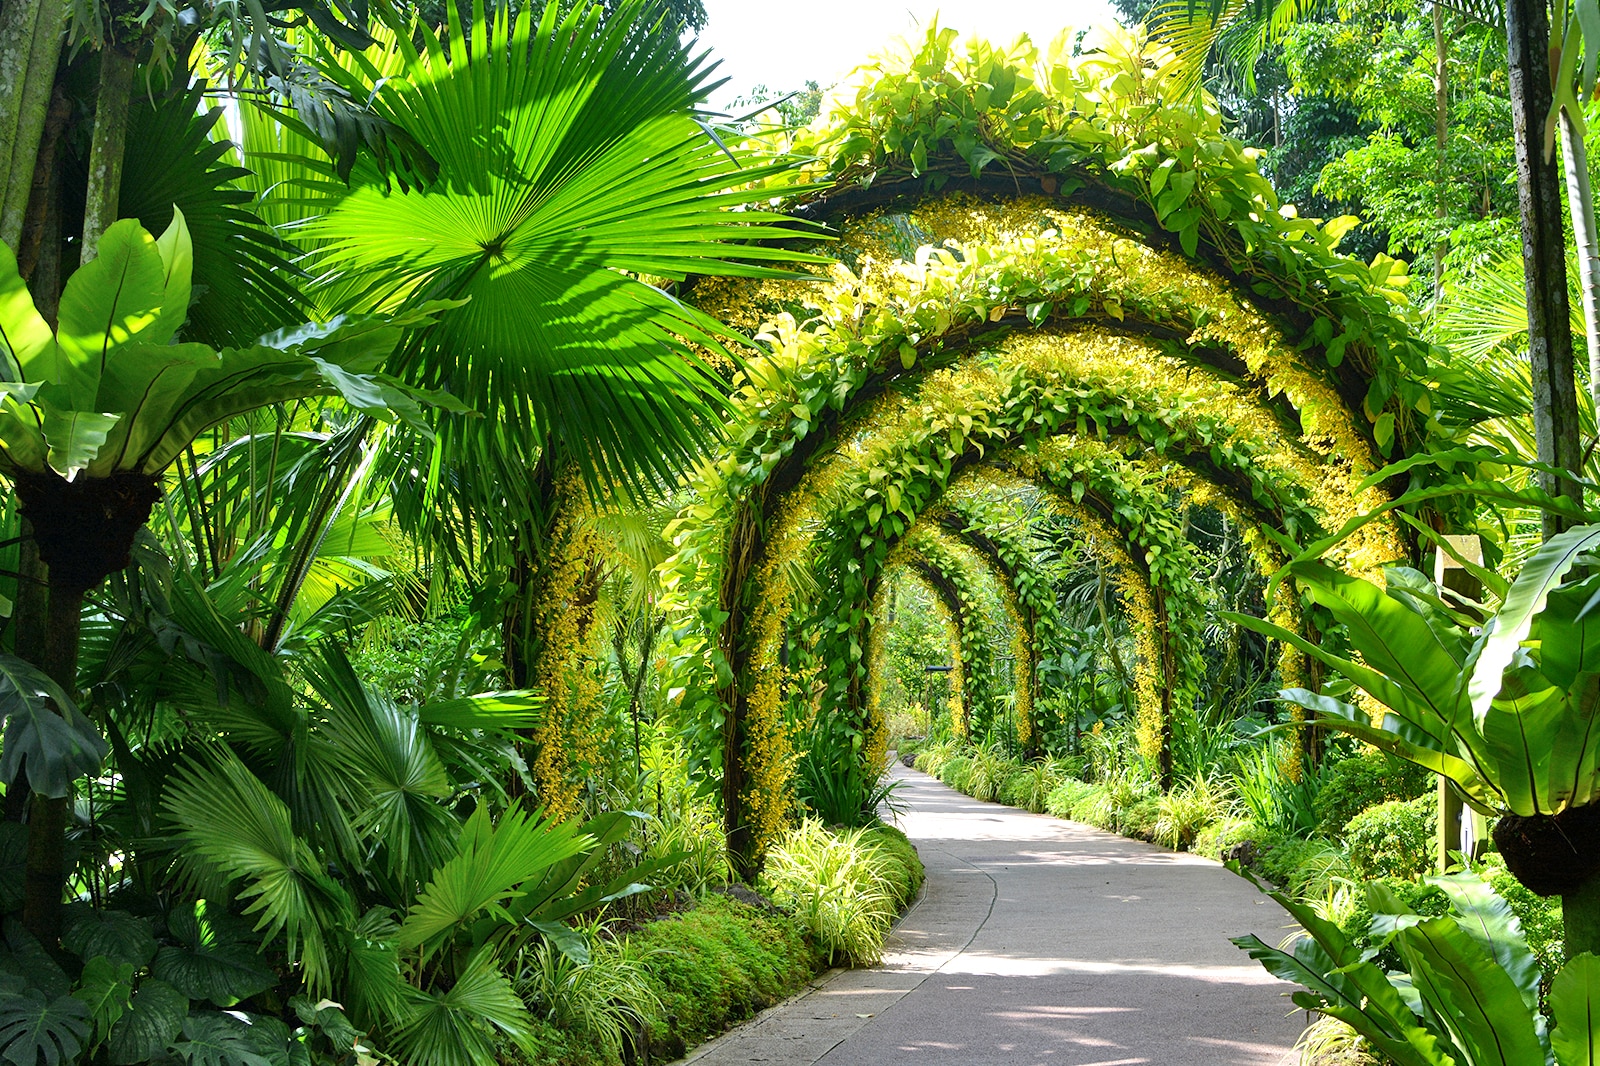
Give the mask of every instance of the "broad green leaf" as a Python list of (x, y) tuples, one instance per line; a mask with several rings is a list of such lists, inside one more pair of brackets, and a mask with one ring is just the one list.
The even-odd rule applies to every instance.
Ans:
[(135, 967), (128, 963), (115, 963), (105, 956), (90, 956), (83, 969), (78, 988), (71, 994), (89, 1008), (97, 1043), (106, 1038), (114, 1025), (129, 1008)]
[(527, 1008), (495, 961), (492, 950), (478, 950), (448, 991), (414, 991), (407, 1023), (397, 1032), (394, 1044), (408, 1066), (477, 1066), (494, 1061), (497, 1032), (521, 1043), (528, 1035), (530, 1019)]
[(90, 1008), (80, 1000), (67, 994), (49, 1000), (34, 990), (26, 994), (0, 993), (0, 1057), (14, 1066), (71, 1066), (90, 1039), (91, 1029)]
[(109, 749), (96, 729), (61, 688), (34, 666), (14, 656), (0, 655), (0, 714), (6, 722), (0, 749), (0, 781), (10, 786), (25, 771), (30, 788), (42, 795), (58, 798), (68, 794), (75, 779), (97, 771)]
[(154, 934), (149, 921), (120, 910), (102, 910), (82, 906), (73, 908), (66, 921), (62, 936), (62, 946), (84, 960), (102, 955), (115, 964), (125, 963), (140, 969), (150, 962), (157, 950)]
[(162, 345), (168, 342), (182, 326), (187, 317), (191, 294), (191, 279), (193, 267), (193, 246), (189, 230), (181, 210), (173, 204), (173, 219), (156, 243), (162, 263), (164, 289), (159, 320), (145, 339), (150, 343)]
[(1541, 969), (1527, 942), (1516, 916), (1507, 903), (1481, 878), (1468, 872), (1429, 878), (1428, 882), (1444, 891), (1450, 900), (1453, 914), (1459, 926), (1485, 949), (1521, 993), (1524, 1004), (1530, 1011), (1538, 1009)]
[(248, 929), (240, 923), (209, 914), (203, 904), (182, 905), (172, 911), (168, 920), (169, 930), (179, 944), (160, 947), (151, 966), (151, 974), (168, 983), (191, 1000), (208, 1000), (223, 1008), (274, 986), (277, 978), (257, 948), (247, 940)]
[(227, 1014), (208, 1012), (192, 1014), (183, 1021), (182, 1038), (171, 1045), (172, 1055), (189, 1066), (280, 1066), (263, 1053), (260, 1043), (252, 1036), (250, 1024)]
[(1569, 529), (1549, 539), (1524, 564), (1495, 617), (1476, 660), (1472, 665), (1468, 689), (1474, 716), (1481, 720), (1500, 689), (1503, 675), (1523, 641), (1528, 638), (1535, 616), (1544, 610), (1548, 596), (1583, 555), (1600, 547), (1600, 526), (1591, 525)]
[(1527, 1066), (1547, 1061), (1534, 1021), (1535, 1013), (1524, 1004), (1521, 991), (1488, 951), (1450, 918), (1436, 918), (1398, 931), (1394, 941), (1423, 1000), (1476, 1066)]
[(1600, 1066), (1600, 958), (1586, 952), (1569, 959), (1554, 979), (1549, 994), (1549, 1005), (1556, 1024), (1549, 1037), (1559, 1066)]
[(130, 1066), (150, 1062), (165, 1052), (169, 1044), (180, 1032), (189, 1009), (189, 999), (160, 978), (150, 977), (143, 980), (133, 995), (129, 1008), (112, 1028), (107, 1050), (112, 1066)]
[(9, 247), (0, 243), (0, 360), (3, 376), (9, 382), (29, 382), (35, 384), (55, 379), (49, 372), (53, 365), (55, 342), (54, 335), (34, 304), (32, 295), (20, 276), (15, 255)]
[(166, 291), (165, 269), (155, 239), (133, 219), (122, 219), (108, 227), (101, 239), (98, 256), (69, 276), (60, 301), (56, 366), (45, 379), (65, 386), (72, 410), (91, 411), (102, 371), (115, 350), (139, 337), (160, 322)]
[(98, 413), (88, 410), (64, 410), (46, 402), (43, 406), (43, 437), (48, 449), (48, 464), (57, 474), (70, 481), (94, 462), (107, 438), (122, 416), (112, 413)]

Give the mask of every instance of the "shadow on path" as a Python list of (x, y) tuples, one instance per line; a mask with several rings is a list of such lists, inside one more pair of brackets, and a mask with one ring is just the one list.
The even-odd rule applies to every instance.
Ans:
[(898, 820), (920, 851), (929, 876), (923, 897), (899, 922), (878, 968), (827, 974), (811, 990), (699, 1049), (688, 1061), (704, 1066), (768, 1063), (783, 1066), (986, 1066), (993, 1063), (1037, 1066), (1276, 1066), (1285, 1060), (1305, 1020), (1282, 994), (1294, 987), (1275, 980), (1227, 941), (1228, 937), (1253, 932), (1276, 943), (1293, 924), (1277, 905), (1216, 863), (1115, 836), (1090, 827), (970, 799), (918, 772), (895, 768), (907, 810)]

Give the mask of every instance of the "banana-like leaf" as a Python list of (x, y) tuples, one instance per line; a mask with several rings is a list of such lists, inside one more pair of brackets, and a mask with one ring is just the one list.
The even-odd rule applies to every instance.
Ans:
[(20, 275), (14, 252), (7, 246), (0, 244), (0, 357), (3, 361), (4, 379), (10, 383), (51, 380), (42, 370), (46, 357), (53, 354), (55, 340), (49, 326), (37, 310), (30, 291)]
[(483, 730), (497, 732), (508, 732), (536, 727), (546, 718), (545, 697), (529, 691), (512, 691), (480, 694), (468, 697), (430, 702), (418, 708), (419, 719), (427, 726), (463, 730)]
[(1399, 930), (1394, 941), (1412, 977), (1413, 985), (1434, 1015), (1476, 1066), (1525, 1066), (1547, 1062), (1548, 1055), (1535, 1022), (1536, 1012), (1527, 1006), (1515, 981), (1496, 964), (1495, 957), (1452, 917), (1427, 920)]
[(1532, 1011), (1538, 1008), (1539, 990), (1542, 973), (1538, 962), (1529, 947), (1516, 916), (1507, 903), (1481, 878), (1467, 873), (1428, 878), (1428, 883), (1439, 887), (1449, 898), (1458, 925), (1492, 956), (1495, 963), (1511, 980), (1520, 993), (1525, 1007)]
[(1555, 1025), (1550, 1037), (1558, 1066), (1600, 1066), (1600, 959), (1591, 953), (1582, 953), (1568, 960), (1554, 980), (1549, 993), (1549, 1002)]
[(53, 367), (24, 372), (28, 380), (47, 380), (66, 388), (73, 409), (92, 410), (101, 374), (117, 349), (136, 340), (160, 345), (170, 339), (169, 322), (162, 320), (167, 288), (166, 268), (156, 239), (135, 220), (125, 218), (109, 226), (102, 237), (98, 256), (72, 273), (64, 287), (60, 302)]
[(1545, 608), (1547, 597), (1582, 556), (1600, 548), (1600, 526), (1581, 526), (1563, 532), (1548, 540), (1524, 565), (1510, 588), (1471, 667), (1468, 691), (1474, 716), (1482, 720), (1500, 689), (1503, 675), (1518, 648), (1528, 637), (1535, 618)]

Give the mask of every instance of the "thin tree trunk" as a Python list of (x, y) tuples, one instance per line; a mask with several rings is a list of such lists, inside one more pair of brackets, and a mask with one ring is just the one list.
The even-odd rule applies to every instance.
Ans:
[[(1560, 470), (1578, 471), (1581, 462), (1576, 384), (1571, 343), (1561, 196), (1555, 168), (1543, 151), (1543, 129), (1552, 101), (1549, 59), (1550, 32), (1545, 0), (1506, 0), (1509, 81), (1518, 182), (1525, 283), (1529, 325), (1529, 354), (1534, 401), (1534, 422), (1538, 460)], [(1541, 474), (1538, 481), (1547, 492), (1581, 505), (1581, 488), (1569, 478)], [(1545, 538), (1563, 531), (1571, 522), (1550, 512), (1542, 517)]]
[(1436, 303), (1441, 295), (1445, 258), (1448, 246), (1443, 225), (1448, 216), (1446, 197), (1446, 156), (1448, 113), (1448, 52), (1443, 23), (1443, 8), (1435, 1), (1433, 8), (1433, 24), (1435, 51), (1435, 82), (1436, 214), (1440, 222), (1440, 232), (1434, 248), (1434, 270), (1433, 295)]
[[(35, 795), (31, 806), (25, 870), (24, 925), (48, 950), (59, 941), (65, 872), (63, 862), (65, 832), (71, 795), (56, 800)], [(51, 585), (45, 631), (43, 670), (75, 699), (76, 679), (83, 592)]]
[(1600, 236), (1597, 232), (1596, 219), (1585, 144), (1569, 114), (1563, 109), (1559, 118), (1568, 203), (1572, 220), (1580, 282), (1587, 352), (1590, 371), (1590, 392), (1596, 406), (1600, 409)]
[(108, 41), (101, 53), (100, 80), (90, 152), (81, 258), (79, 263), (88, 263), (97, 256), (99, 240), (107, 228), (117, 220), (128, 121), (135, 71), (135, 60)]
[(65, 0), (9, 0), (0, 6), (0, 183), (0, 241), (16, 252), (27, 208), (37, 152), (59, 59), (67, 8)]
[[(31, 523), (26, 516), (20, 516), (20, 529), (18, 594), (13, 622), (15, 636), (13, 653), (29, 663), (42, 665), (45, 661), (45, 639), (48, 622), (48, 604), (47, 569), (40, 559)], [(5, 817), (7, 821), (20, 822), (25, 821), (31, 794), (25, 776), (20, 776), (7, 790), (5, 800)]]

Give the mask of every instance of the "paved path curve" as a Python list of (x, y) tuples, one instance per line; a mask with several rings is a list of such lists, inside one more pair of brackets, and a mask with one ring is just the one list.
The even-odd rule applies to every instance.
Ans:
[(1215, 862), (1164, 850), (1075, 823), (969, 799), (922, 773), (896, 768), (908, 809), (899, 822), (919, 849), (929, 875), (923, 897), (899, 922), (880, 968), (826, 974), (807, 991), (697, 1050), (687, 1061), (700, 1066), (909, 1066), (1275, 1066), (1293, 1059), (1288, 1054), (1305, 1020), (1282, 994), (1293, 986), (1275, 981), (1226, 939), (1253, 931), (1274, 944), (1286, 934), (1291, 920), (1277, 905)]

